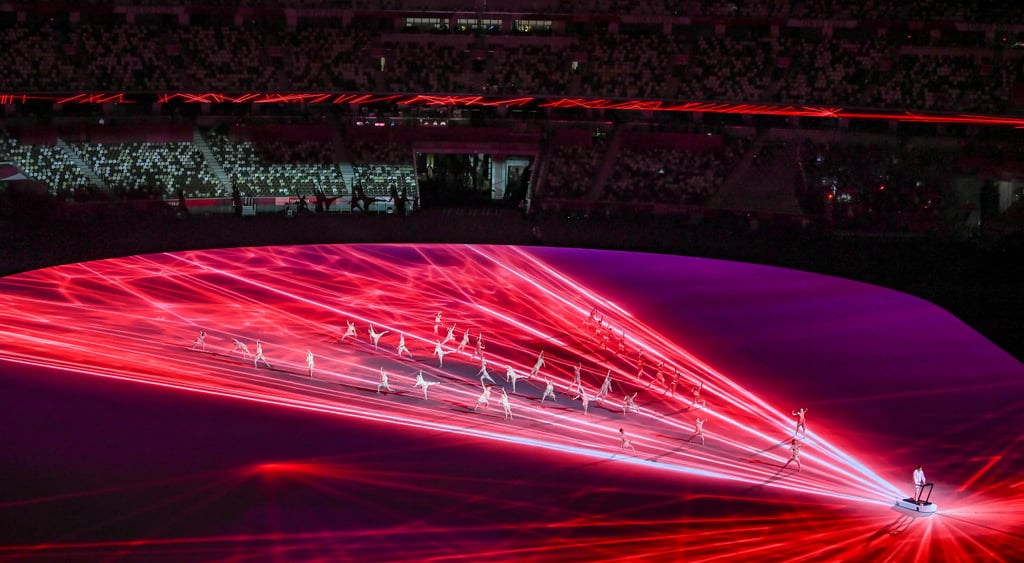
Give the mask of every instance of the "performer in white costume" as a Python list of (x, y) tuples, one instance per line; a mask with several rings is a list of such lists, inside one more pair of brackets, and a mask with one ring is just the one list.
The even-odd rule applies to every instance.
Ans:
[(404, 333), (400, 333), (400, 338), (399, 343), (397, 347), (397, 354), (400, 358), (403, 353), (408, 354), (409, 357), (412, 358), (412, 355), (408, 348), (407, 349)]
[(624, 395), (623, 414), (627, 414), (627, 411), (631, 411), (638, 414), (639, 410), (635, 402), (638, 392), (635, 392), (631, 395), (628, 394)]
[(256, 348), (256, 354), (254, 358), (254, 368), (258, 366), (258, 361), (263, 361), (267, 368), (271, 368), (269, 362), (265, 359), (264, 355), (261, 341), (257, 339)]
[(232, 353), (237, 351), (241, 353), (245, 359), (251, 358), (251, 354), (246, 344), (237, 339), (232, 339), (233, 344)]
[(619, 428), (620, 440), (620, 449), (627, 449), (631, 450), (633, 454), (636, 454), (637, 452), (631, 441), (627, 436), (623, 428)]
[(440, 341), (438, 340), (435, 345), (434, 356), (438, 357), (439, 361), (439, 367), (443, 368), (443, 359), (445, 355), (450, 352), (445, 351), (442, 346)]
[(511, 365), (507, 365), (506, 380), (512, 383), (513, 392), (516, 393), (516, 385), (518, 380), (525, 379), (529, 379), (529, 375), (521, 375), (517, 373)]
[(339, 341), (343, 341), (349, 337), (358, 338), (358, 335), (355, 323), (346, 320), (347, 328), (345, 332), (342, 336)]
[(378, 333), (375, 331), (373, 326), (371, 324), (369, 327), (369, 336), (372, 343), (376, 352), (377, 352), (380, 338), (390, 332), (387, 330), (382, 331)]
[(377, 392), (379, 395), (382, 389), (383, 389), (389, 392), (393, 392), (389, 385), (388, 375), (383, 366), (380, 369), (380, 381), (377, 388)]
[(491, 394), (491, 386), (485, 386), (474, 407), (473, 410), (476, 411), (482, 406), (486, 408), (489, 406), (489, 401)]
[(553, 383), (549, 380), (547, 380), (545, 389), (542, 396), (541, 404), (543, 404), (546, 398), (550, 397), (554, 403), (556, 400)]
[(428, 381), (423, 378), (423, 373), (421, 369), (417, 374), (416, 378), (416, 382), (414, 387), (418, 388), (422, 388), (425, 401), (428, 397), (428, 390), (431, 386), (438, 385), (442, 382), (438, 381)]
[(512, 415), (510, 402), (507, 394), (504, 388), (502, 392), (501, 402), (506, 420), (512, 419)]
[(201, 347), (201, 351), (206, 351), (205, 345), (205, 341), (207, 334), (205, 330), (200, 330), (190, 350), (196, 350), (197, 347)]
[(534, 365), (530, 374), (530, 377), (537, 376), (541, 368), (545, 366), (544, 355), (544, 351), (541, 351)]
[(482, 386), (484, 386), (484, 380), (490, 381), (491, 384), (496, 384), (496, 382), (491, 376), (487, 368), (487, 363), (486, 359), (481, 359), (481, 368), (478, 373), (479, 378)]

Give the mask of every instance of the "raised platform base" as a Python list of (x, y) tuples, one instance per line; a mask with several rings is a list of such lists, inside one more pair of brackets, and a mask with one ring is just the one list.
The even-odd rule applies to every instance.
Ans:
[(906, 498), (897, 501), (896, 506), (902, 509), (928, 515), (935, 513), (937, 510), (937, 505), (931, 502), (923, 501), (919, 503), (912, 498)]

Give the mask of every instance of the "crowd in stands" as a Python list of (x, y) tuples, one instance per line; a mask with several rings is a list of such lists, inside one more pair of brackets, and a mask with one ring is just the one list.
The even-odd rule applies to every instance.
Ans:
[(393, 142), (383, 142), (375, 143), (360, 141), (353, 141), (346, 144), (352, 159), (356, 184), (365, 196), (382, 200), (393, 200), (392, 204), (404, 197), (409, 203), (419, 200), (419, 195), (411, 148), (407, 143)]
[(408, 200), (417, 199), (418, 193), (415, 173), (411, 164), (403, 165), (361, 164), (354, 164), (353, 168), (355, 172), (355, 181), (364, 194), (371, 197), (388, 199), (403, 193)]
[(893, 29), (884, 34), (873, 28), (857, 30), (783, 29), (778, 34), (761, 27), (715, 27), (708, 25), (677, 25), (667, 34), (657, 30), (611, 32), (598, 23), (551, 38), (550, 43), (506, 44), (500, 36), (479, 38), (469, 49), (425, 36), (386, 36), (358, 24), (302, 27), (292, 31), (262, 27), (199, 25), (169, 25), (27, 22), (0, 30), (0, 47), (6, 56), (5, 90), (15, 92), (119, 91), (130, 92), (214, 91), (225, 92), (291, 91), (441, 93), (662, 99), (667, 100), (752, 102), (988, 113), (1012, 112), (1011, 92), (1024, 76), (1024, 53), (973, 31), (946, 29), (937, 35)]
[(378, 142), (369, 142), (357, 140), (353, 140), (345, 143), (354, 164), (377, 164), (412, 165), (412, 148), (407, 143), (382, 141)]
[(673, 80), (668, 97), (673, 99), (696, 100), (715, 100), (739, 102), (748, 101), (766, 101), (778, 99), (777, 84), (783, 72), (778, 67), (776, 55), (778, 49), (774, 42), (754, 37), (737, 37), (725, 35), (700, 34), (690, 38), (678, 37), (673, 44), (679, 58), (669, 66)]
[(98, 144), (77, 142), (69, 144), (84, 162), (104, 183), (115, 194), (127, 196), (142, 191), (152, 196), (167, 198), (175, 198), (179, 188), (193, 196), (211, 196), (218, 192), (218, 183), (206, 164), (202, 155), (195, 145), (189, 142)]
[[(330, 145), (315, 142), (302, 143), (234, 141), (222, 133), (210, 131), (203, 134), (214, 156), (226, 172), (230, 183), (247, 196), (293, 196), (297, 194), (310, 194), (320, 191), (328, 195), (345, 194), (345, 183), (340, 165), (333, 160)], [(219, 195), (225, 198), (230, 193)]]
[(486, 64), (482, 72), (482, 77), (475, 77), (482, 85), (482, 90), (484, 94), (528, 95), (538, 92), (559, 92), (570, 93), (572, 74), (565, 69), (571, 69), (571, 62), (567, 64), (564, 53), (560, 52), (556, 47), (548, 45), (502, 45), (498, 44), (489, 49), (485, 57)]
[(428, 92), (435, 93), (472, 92), (478, 88), (467, 79), (467, 56), (463, 49), (451, 45), (439, 44), (428, 41), (424, 43), (416, 42), (386, 42), (382, 46), (387, 52), (383, 65), (378, 62), (382, 75), (384, 91), (413, 93)]
[(601, 164), (608, 152), (607, 143), (603, 140), (596, 140), (592, 145), (555, 145), (551, 147), (545, 166), (545, 175), (541, 188), (543, 197), (558, 199), (586, 199)]
[[(821, 218), (834, 230), (928, 233), (967, 223), (963, 195), (956, 190), (951, 179), (977, 183), (1012, 170), (1024, 170), (1024, 149), (1009, 140), (964, 138), (959, 143), (942, 137), (922, 138), (872, 134), (836, 135), (829, 133), (801, 142), (789, 132), (773, 141), (770, 132), (764, 131), (755, 156), (749, 136), (729, 134), (690, 146), (683, 135), (665, 132), (665, 142), (650, 139), (635, 145), (639, 129), (621, 128), (609, 135), (573, 127), (559, 129), (538, 147), (542, 164), (541, 184), (531, 186), (542, 208), (549, 204), (575, 209), (636, 210), (636, 204), (666, 204), (662, 212), (678, 205), (706, 207), (746, 154), (754, 167), (774, 153), (796, 155), (792, 170), (800, 179), (795, 188), (804, 216)], [(0, 136), (0, 162), (10, 161), (30, 178), (48, 185), (51, 198), (67, 202), (136, 199), (169, 200), (204, 197), (231, 198), (236, 187), (241, 196), (306, 197), (310, 205), (321, 197), (352, 196), (352, 210), (405, 212), (421, 207), (423, 194), (436, 194), (430, 166), (419, 168), (424, 177), (416, 179), (412, 145), (406, 142), (349, 139), (341, 145), (329, 141), (239, 140), (219, 131), (202, 131), (208, 150), (199, 142), (123, 142), (103, 144), (73, 140), (65, 144), (31, 144)], [(466, 188), (476, 187), (466, 169), (446, 165), (444, 174), (461, 174)], [(476, 172), (482, 183), (478, 189), (488, 191), (486, 158)], [(103, 185), (86, 190), (93, 173)], [(350, 163), (353, 176), (347, 189), (344, 176)], [(214, 176), (219, 164), (227, 178)]]
[(46, 184), (51, 195), (61, 200), (73, 199), (75, 193), (90, 183), (82, 171), (61, 148), (55, 145), (35, 144), (21, 144), (11, 137), (0, 136), (0, 161), (11, 161), (29, 178)]
[(334, 147), (329, 143), (314, 141), (289, 142), (274, 140), (266, 140), (252, 144), (262, 162), (267, 163), (302, 164), (330, 164), (338, 161), (334, 154)]
[(372, 58), (366, 47), (373, 39), (367, 30), (359, 26), (349, 26), (340, 31), (333, 27), (316, 27), (304, 28), (301, 33), (279, 33), (267, 34), (273, 48), (268, 49), (267, 66), (280, 69), (278, 76), (281, 83), (273, 86), (279, 90), (286, 91), (315, 91), (328, 89), (355, 92), (367, 92), (380, 90), (376, 78), (379, 74), (379, 67), (371, 64)]
[(667, 97), (663, 87), (666, 64), (671, 62), (668, 56), (675, 43), (675, 37), (658, 34), (643, 34), (635, 36), (602, 32), (590, 33), (581, 39), (574, 49), (587, 59), (578, 66), (581, 78), (578, 92), (585, 95), (593, 94), (621, 98), (644, 98), (655, 99)]
[[(778, 89), (778, 100), (787, 103), (802, 103), (806, 100), (814, 100), (824, 104), (837, 104), (844, 100), (855, 100), (857, 106), (886, 108), (891, 107), (905, 107), (899, 82), (886, 84), (882, 76), (891, 71), (893, 63), (890, 54), (894, 52), (894, 47), (883, 38), (863, 37), (853, 41), (835, 37), (827, 41), (818, 42), (781, 38), (776, 60), (787, 68), (778, 70), (785, 78), (784, 85)], [(933, 103), (932, 108), (940, 106)]]
[(697, 205), (705, 204), (713, 193), (719, 188), (749, 146), (747, 138), (730, 139), (721, 150), (690, 151), (667, 148), (636, 150), (625, 147), (618, 153), (612, 174), (605, 186), (605, 198), (620, 202), (633, 202)]
[[(955, 0), (880, 0), (869, 2), (854, 0), (763, 0), (743, 2), (728, 0), (508, 0), (500, 3), (487, 3), (487, 11), (492, 12), (563, 14), (601, 14), (663, 16), (695, 16), (749, 18), (778, 18), (782, 17), (843, 20), (906, 20), (994, 23), (1021, 20), (1022, 8), (1012, 3), (978, 2), (962, 2)], [(481, 8), (479, 0), (167, 0), (79, 0), (73, 4), (101, 5), (272, 8), (368, 10), (443, 11), (475, 12)]]

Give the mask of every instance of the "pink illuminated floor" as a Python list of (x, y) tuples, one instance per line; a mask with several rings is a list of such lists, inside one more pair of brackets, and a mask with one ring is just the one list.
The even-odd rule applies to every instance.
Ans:
[[(913, 297), (849, 281), (773, 268), (689, 258), (595, 251), (507, 247), (363, 245), (247, 248), (159, 254), (55, 267), (0, 279), (0, 353), (4, 491), (0, 496), (0, 558), (183, 560), (622, 560), (1018, 560), (1024, 557), (1024, 413), (1024, 366), (945, 312)], [(934, 484), (939, 513), (924, 519), (893, 509), (919, 462)], [(807, 430), (799, 438), (801, 468), (789, 462), (797, 407), (808, 407)], [(481, 391), (481, 351), (493, 383), (489, 405), (477, 407)], [(270, 367), (232, 348), (236, 339), (254, 353), (259, 340)], [(529, 375), (544, 352), (537, 374), (512, 386), (506, 372)], [(572, 383), (578, 366), (589, 412)], [(425, 393), (413, 385), (418, 372), (434, 385)], [(377, 393), (383, 369), (393, 391)], [(696, 419), (704, 419), (704, 443), (694, 435)], [(502, 414), (502, 390), (507, 391), (511, 419)], [(637, 451), (621, 448), (620, 427)], [(609, 373), (611, 393), (595, 398)], [(386, 331), (375, 347), (367, 332)], [(410, 354), (396, 354), (401, 334)], [(556, 398), (541, 398), (549, 381)], [(350, 321), (358, 335), (342, 338)], [(205, 346), (193, 344), (205, 329)]]

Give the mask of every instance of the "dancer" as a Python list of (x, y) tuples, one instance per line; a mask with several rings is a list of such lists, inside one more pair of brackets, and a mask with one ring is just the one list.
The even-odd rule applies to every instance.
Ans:
[(205, 341), (207, 334), (205, 330), (200, 330), (190, 350), (196, 350), (197, 347), (200, 347), (202, 351), (206, 351), (205, 345)]
[(484, 350), (485, 346), (482, 337), (482, 331), (478, 335), (476, 342), (476, 346), (475, 351), (473, 357), (477, 357), (484, 358)]
[(380, 381), (377, 388), (377, 394), (381, 394), (381, 388), (389, 392), (393, 392), (389, 385), (388, 375), (383, 366), (380, 369)]
[(790, 458), (783, 467), (783, 469), (791, 463), (795, 462), (797, 466), (798, 473), (801, 469), (801, 463), (799, 457), (800, 450), (801, 444), (796, 438), (792, 438), (790, 446), (791, 454)]
[(664, 361), (660, 361), (656, 366), (656, 370), (651, 382), (649, 383), (648, 387), (652, 386), (656, 382), (662, 384), (660, 385), (665, 385), (665, 379), (663, 373)]
[(258, 362), (262, 360), (268, 369), (272, 369), (269, 363), (265, 358), (264, 355), (261, 341), (257, 339), (256, 348), (256, 354), (254, 358), (254, 368), (258, 367)]
[(469, 342), (470, 338), (469, 329), (467, 328), (464, 333), (460, 342), (457, 348), (457, 352), (464, 353), (465, 349)]
[(675, 396), (675, 391), (679, 381), (680, 374), (678, 368), (673, 367), (673, 373), (671, 379), (662, 394), (662, 396), (668, 394), (674, 398)]
[(481, 368), (477, 375), (479, 376), (480, 380), (482, 386), (484, 386), (484, 381), (485, 379), (496, 385), (496, 382), (490, 375), (487, 368), (487, 363), (486, 359), (481, 359)]
[(379, 341), (381, 337), (389, 332), (387, 329), (378, 333), (375, 331), (373, 326), (369, 324), (369, 336), (372, 343), (376, 352), (378, 349)]
[(411, 353), (407, 347), (406, 344), (404, 333), (400, 333), (400, 338), (399, 343), (397, 347), (397, 354), (400, 358), (403, 353), (408, 354), (411, 359), (413, 357)]
[(797, 417), (796, 428), (794, 433), (794, 437), (799, 434), (802, 429), (806, 437), (806, 424), (805, 415), (808, 410), (808, 407), (802, 407), (797, 410), (792, 412), (792, 415)]
[(707, 419), (699, 417), (695, 421), (695, 429), (694, 434), (686, 442), (691, 442), (695, 438), (700, 438), (701, 445), (705, 445), (705, 439), (703, 427)]
[(632, 444), (630, 439), (627, 437), (625, 432), (623, 428), (619, 428), (620, 440), (620, 449), (627, 449), (631, 450), (634, 455), (638, 452)]
[(545, 366), (544, 355), (543, 349), (539, 354), (539, 355), (532, 369), (530, 377), (537, 376), (541, 368)]
[(630, 395), (628, 394), (624, 395), (623, 414), (626, 414), (629, 410), (639, 415), (639, 410), (635, 403), (635, 399), (638, 393), (638, 391)]
[(457, 325), (453, 324), (447, 329), (447, 333), (445, 337), (442, 342), (442, 344), (447, 344), (447, 343), (455, 340), (454, 333)]
[(251, 355), (250, 351), (245, 343), (233, 338), (232, 340), (233, 344), (232, 353), (237, 351), (241, 353), (244, 358), (248, 359)]
[(491, 394), (491, 386), (484, 386), (483, 390), (480, 396), (477, 400), (476, 404), (473, 409), (474, 412), (478, 410), (482, 406), (486, 409), (489, 405), (489, 401)]
[(602, 384), (595, 398), (600, 400), (603, 402), (608, 396), (611, 391), (612, 381), (611, 370), (609, 369), (605, 379)]
[(516, 384), (518, 380), (523, 379), (529, 379), (529, 375), (519, 375), (510, 364), (509, 366), (508, 364), (506, 374), (506, 380), (512, 383), (513, 392), (516, 393)]
[(581, 375), (581, 362), (574, 367), (574, 378), (572, 383), (566, 391), (567, 397), (575, 388), (577, 395), (572, 397), (574, 400), (578, 398), (582, 388)]
[(556, 401), (556, 397), (553, 384), (549, 378), (546, 382), (546, 386), (542, 396), (541, 404), (543, 404), (546, 398), (550, 397), (554, 403)]
[(589, 410), (589, 405), (593, 397), (588, 396), (584, 389), (581, 389), (580, 396), (582, 400), (584, 415), (587, 415)]
[(624, 330), (618, 340), (617, 347), (616, 356), (623, 355), (625, 352), (625, 337)]
[(352, 337), (357, 340), (358, 335), (355, 323), (351, 321), (346, 320), (347, 328), (345, 332), (339, 340), (339, 342), (343, 342), (347, 337)]
[(581, 325), (582, 328), (589, 325), (595, 320), (596, 307), (593, 307), (590, 312), (588, 316)]
[(511, 407), (508, 396), (504, 388), (502, 392), (501, 402), (506, 420), (512, 419)]
[(443, 369), (443, 359), (444, 355), (448, 353), (448, 352), (444, 350), (441, 344), (440, 340), (438, 340), (435, 345), (434, 356), (438, 357), (439, 361), (439, 367)]
[(437, 312), (435, 316), (434, 323), (433, 332), (435, 336), (437, 336), (442, 323), (442, 312)]
[(706, 402), (701, 396), (703, 382), (700, 382), (699, 385), (692, 387), (691, 392), (692, 396), (691, 403), (691, 408), (697, 408), (701, 407), (706, 406)]
[(314, 367), (314, 356), (312, 352), (307, 348), (307, 354), (306, 361), (308, 369), (308, 374), (311, 379), (313, 377)]
[(422, 388), (425, 401), (428, 397), (428, 390), (431, 386), (440, 384), (440, 381), (426, 381), (423, 377), (422, 369), (418, 371), (416, 378), (416, 382), (413, 388)]

